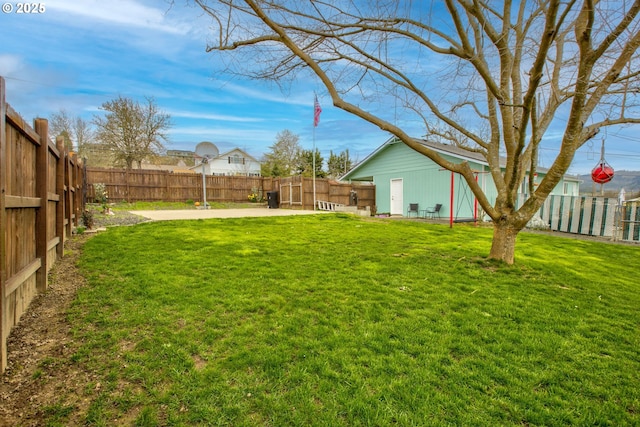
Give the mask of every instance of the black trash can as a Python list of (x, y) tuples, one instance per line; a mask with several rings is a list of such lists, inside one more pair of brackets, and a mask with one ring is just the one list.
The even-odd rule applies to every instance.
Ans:
[(277, 208), (279, 207), (278, 196), (278, 192), (276, 191), (269, 191), (268, 193), (267, 191), (267, 196), (268, 208), (272, 209)]

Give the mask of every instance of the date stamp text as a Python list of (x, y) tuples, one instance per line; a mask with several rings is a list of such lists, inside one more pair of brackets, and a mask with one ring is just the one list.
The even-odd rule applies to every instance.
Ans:
[(46, 12), (46, 8), (45, 3), (16, 3), (6, 2), (2, 4), (2, 12), (5, 14), (42, 14)]

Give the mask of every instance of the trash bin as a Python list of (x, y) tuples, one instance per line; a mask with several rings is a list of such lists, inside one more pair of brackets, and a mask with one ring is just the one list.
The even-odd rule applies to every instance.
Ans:
[(267, 196), (268, 208), (272, 209), (277, 208), (279, 207), (278, 198), (278, 192), (276, 191), (269, 191), (268, 193), (267, 191)]

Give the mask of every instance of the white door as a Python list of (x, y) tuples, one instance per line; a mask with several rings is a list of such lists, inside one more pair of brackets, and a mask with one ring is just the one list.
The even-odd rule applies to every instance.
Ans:
[(403, 190), (403, 179), (392, 179), (390, 185), (391, 192), (390, 196), (390, 215), (404, 215)]

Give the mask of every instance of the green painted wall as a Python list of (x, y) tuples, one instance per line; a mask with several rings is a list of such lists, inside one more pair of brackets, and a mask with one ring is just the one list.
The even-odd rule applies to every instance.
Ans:
[[(475, 199), (469, 188), (460, 175), (454, 173), (453, 182), (453, 203), (451, 203), (451, 172), (442, 169), (431, 160), (402, 143), (388, 143), (355, 170), (345, 176), (346, 181), (372, 178), (376, 188), (377, 213), (391, 213), (391, 180), (402, 179), (403, 183), (402, 206), (402, 214), (406, 216), (409, 203), (418, 203), (421, 210), (442, 204), (441, 217), (448, 219), (453, 209), (453, 217), (459, 219), (473, 218)], [(491, 204), (495, 202), (497, 191), (489, 173), (477, 173), (479, 185), (483, 188)], [(551, 194), (578, 194), (579, 182), (571, 180), (562, 180)], [(470, 161), (471, 169), (479, 171), (488, 171), (486, 166)], [(460, 159), (447, 155), (443, 156), (454, 162), (460, 162)], [(540, 182), (544, 174), (539, 172), (536, 182)], [(525, 187), (522, 191), (527, 192)]]
[[(389, 213), (391, 209), (391, 179), (403, 179), (403, 214), (406, 214), (409, 203), (418, 203), (420, 209), (430, 208), (438, 204), (444, 205), (439, 214), (443, 217), (449, 217), (451, 210), (451, 172), (442, 169), (436, 164), (425, 156), (411, 149), (402, 143), (393, 143), (384, 147), (373, 157), (364, 164), (352, 175), (348, 175), (346, 179), (357, 179), (372, 176), (376, 187), (377, 213)], [(456, 173), (454, 179), (454, 196), (453, 211), (454, 217), (463, 218), (473, 218), (474, 197), (467, 185)], [(491, 200), (495, 200), (495, 188), (488, 178), (488, 174), (478, 174), (478, 180), (487, 179), (488, 183), (486, 187)], [(469, 163), (473, 170), (482, 170), (482, 164)], [(451, 161), (459, 161), (459, 159), (444, 155)]]

